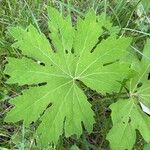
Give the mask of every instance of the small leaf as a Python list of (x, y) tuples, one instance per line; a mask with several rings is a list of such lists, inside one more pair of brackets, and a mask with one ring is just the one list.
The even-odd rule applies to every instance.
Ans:
[(148, 76), (150, 72), (150, 46), (149, 48), (150, 44), (150, 40), (148, 40), (143, 51), (143, 55), (141, 61), (137, 61), (135, 65), (133, 67), (137, 73), (137, 75), (132, 79), (130, 81), (128, 85), (129, 87), (130, 95), (132, 95), (138, 97), (138, 100), (149, 107), (150, 107), (150, 100), (149, 102), (150, 96), (150, 80), (148, 80)]
[(114, 150), (121, 150), (126, 149), (131, 150), (135, 142), (136, 138), (136, 129), (140, 131), (141, 135), (142, 135), (146, 142), (150, 142), (150, 133), (149, 135), (150, 127), (150, 119), (140, 108), (136, 103), (137, 102), (133, 99), (129, 99), (127, 100), (120, 100), (117, 102), (111, 105), (112, 114), (111, 114), (113, 125), (113, 126), (108, 135), (107, 136), (108, 141), (109, 139), (111, 149)]
[(150, 41), (148, 40), (143, 51), (143, 55), (141, 60), (137, 59), (134, 63), (134, 65), (131, 65), (132, 67), (137, 73), (129, 79), (129, 83), (127, 85), (128, 90), (129, 88), (128, 98), (127, 98), (123, 100), (119, 100), (115, 103), (110, 106), (110, 107), (112, 111), (111, 118), (112, 118), (113, 126), (109, 133), (108, 132), (107, 139), (109, 140), (111, 149), (114, 150), (122, 150), (126, 149), (131, 150), (136, 140), (136, 130), (139, 130), (140, 133), (146, 142), (150, 142), (150, 133), (149, 135), (150, 127), (150, 117), (146, 115), (143, 111), (140, 106), (141, 105), (145, 107), (147, 106), (150, 107), (150, 82), (148, 79), (148, 75), (150, 71), (150, 61), (149, 59), (150, 55), (150, 51), (149, 47)]

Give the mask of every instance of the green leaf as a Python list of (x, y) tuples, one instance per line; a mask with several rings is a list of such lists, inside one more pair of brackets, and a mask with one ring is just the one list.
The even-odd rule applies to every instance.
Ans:
[(149, 143), (144, 146), (144, 150), (149, 150), (150, 148), (150, 143)]
[[(8, 31), (12, 34), (16, 41), (13, 46), (21, 50), (23, 55), (22, 58), (7, 58), (8, 62), (5, 69), (5, 73), (11, 76), (6, 82), (10, 84), (18, 83), (19, 85), (30, 84), (29, 89), (24, 90), (21, 95), (10, 100), (10, 103), (14, 106), (10, 112), (9, 111), (4, 121), (11, 122), (15, 122), (23, 120), (26, 126), (33, 122), (40, 120), (41, 122), (37, 129), (38, 134), (43, 146), (45, 146), (50, 143), (56, 144), (60, 135), (62, 135), (64, 130), (65, 137), (68, 137), (75, 134), (79, 137), (82, 133), (82, 127), (81, 123), (82, 121), (88, 133), (92, 131), (94, 122), (94, 113), (84, 93), (78, 84), (78, 81), (82, 81), (86, 85), (95, 90), (102, 93), (114, 92), (118, 92), (120, 88), (122, 80), (128, 76), (129, 66), (119, 61), (126, 52), (126, 50), (129, 45), (131, 40), (123, 37), (119, 38), (114, 34), (106, 39), (99, 42), (98, 38), (103, 34), (102, 26), (97, 19), (96, 14), (92, 11), (89, 12), (84, 19), (78, 18), (77, 24), (73, 26), (71, 22), (71, 16), (64, 17), (56, 9), (49, 7), (49, 26), (51, 43), (49, 42), (45, 35), (39, 33), (31, 24), (26, 30), (19, 27), (11, 28)], [(46, 83), (42, 86), (38, 86), (40, 83)]]
[(130, 95), (133, 96), (139, 97), (138, 98), (138, 100), (148, 106), (150, 106), (150, 80), (148, 80), (148, 75), (150, 72), (150, 46), (149, 48), (150, 44), (150, 40), (148, 40), (143, 51), (143, 56), (141, 60), (142, 61), (137, 61), (133, 67), (137, 73), (137, 75), (132, 79), (130, 81), (128, 86), (129, 86)]
[(75, 145), (73, 145), (70, 150), (79, 150), (79, 148)]
[(128, 98), (125, 98), (127, 99), (117, 101), (116, 103), (111, 105), (110, 107), (112, 111), (111, 117), (112, 117), (113, 126), (109, 133), (108, 132), (107, 139), (109, 140), (111, 149), (114, 150), (122, 150), (126, 149), (131, 150), (135, 142), (136, 138), (136, 128), (140, 133), (146, 142), (150, 142), (150, 133), (149, 135), (150, 127), (150, 117), (145, 114), (139, 105), (142, 103), (143, 104), (150, 107), (150, 80), (148, 80), (148, 75), (150, 71), (150, 50), (149, 48), (150, 40), (148, 40), (143, 51), (143, 55), (141, 60), (137, 59), (134, 63), (133, 61), (132, 67), (136, 72), (136, 73), (133, 78), (130, 78), (128, 85), (127, 83), (127, 87), (129, 90), (128, 94), (127, 92)]
[(148, 11), (150, 10), (150, 5), (149, 0), (142, 0), (141, 2), (143, 5), (145, 10)]
[(112, 114), (111, 114), (113, 125), (113, 126), (108, 135), (107, 136), (108, 141), (109, 139), (111, 149), (114, 150), (122, 150), (126, 149), (131, 150), (135, 142), (136, 138), (136, 129), (140, 131), (141, 134), (146, 142), (150, 142), (150, 133), (149, 135), (150, 127), (150, 118), (143, 112), (134, 99), (130, 98), (132, 99), (124, 100), (120, 100), (117, 102), (111, 105)]

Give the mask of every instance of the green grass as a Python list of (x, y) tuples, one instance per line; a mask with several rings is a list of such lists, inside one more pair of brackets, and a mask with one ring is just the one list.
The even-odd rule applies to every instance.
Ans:
[[(55, 0), (51, 1), (45, 0), (2, 0), (0, 3), (0, 101), (0, 144), (0, 149), (4, 148), (8, 149), (31, 150), (40, 150), (40, 145), (37, 145), (38, 138), (33, 134), (35, 130), (36, 126), (31, 125), (31, 129), (28, 129), (23, 126), (21, 122), (14, 124), (6, 124), (4, 121), (4, 117), (11, 107), (8, 102), (10, 98), (18, 95), (24, 87), (21, 88), (16, 85), (8, 86), (5, 82), (7, 78), (3, 73), (5, 63), (6, 63), (5, 56), (14, 56), (19, 57), (20, 52), (12, 48), (11, 45), (13, 41), (7, 32), (7, 28), (13, 26), (19, 25), (25, 28), (30, 24), (33, 24), (40, 32), (44, 32), (48, 36), (47, 21), (47, 15), (46, 11), (47, 5), (52, 5), (57, 8), (61, 11), (68, 10), (72, 13), (75, 20), (76, 16), (84, 17), (85, 11), (86, 13), (89, 9), (93, 9), (99, 14), (104, 12), (104, 16), (110, 18), (113, 24), (120, 27), (120, 36), (129, 35), (133, 37), (133, 41), (132, 46), (133, 50), (140, 56), (145, 43), (145, 40), (150, 37), (150, 13), (149, 8), (146, 4), (146, 0), (133, 2), (128, 2), (125, 0), (71, 0), (67, 2), (66, 0)], [(105, 100), (102, 101), (100, 95), (86, 88), (86, 95), (94, 101), (93, 105), (93, 109), (96, 114), (96, 122), (93, 133), (89, 135), (84, 131), (80, 139), (77, 139), (74, 135), (70, 138), (61, 137), (58, 145), (53, 147), (54, 148), (49, 147), (48, 149), (58, 149), (56, 150), (70, 149), (71, 146), (75, 144), (84, 150), (108, 150), (108, 143), (105, 139), (107, 133), (111, 126), (110, 111), (108, 107), (112, 102)], [(139, 150), (143, 149), (145, 143), (138, 133), (138, 138), (134, 149)]]

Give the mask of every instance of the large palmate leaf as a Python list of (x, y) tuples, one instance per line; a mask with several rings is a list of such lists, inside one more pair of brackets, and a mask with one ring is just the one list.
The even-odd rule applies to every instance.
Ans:
[(93, 11), (89, 12), (84, 19), (78, 18), (77, 23), (73, 27), (70, 16), (64, 17), (54, 8), (49, 8), (49, 26), (51, 43), (50, 43), (43, 33), (41, 34), (31, 25), (25, 30), (19, 27), (10, 28), (9, 31), (15, 39), (16, 41), (13, 46), (21, 50), (23, 55), (22, 58), (7, 58), (8, 62), (6, 66), (5, 73), (11, 76), (10, 77), (7, 82), (11, 84), (16, 83), (20, 85), (28, 84), (29, 85), (37, 85), (40, 83), (46, 83), (41, 86), (30, 86), (29, 89), (23, 91), (21, 95), (9, 101), (14, 107), (7, 115), (5, 120), (8, 122), (16, 122), (22, 119), (27, 126), (31, 123), (39, 119), (42, 120), (37, 130), (39, 136), (44, 146), (50, 143), (57, 143), (59, 136), (65, 132), (65, 136), (70, 136), (74, 134), (80, 136), (82, 132), (82, 127), (81, 123), (82, 121), (88, 133), (92, 131), (94, 120), (94, 113), (91, 108), (91, 106), (83, 92), (79, 87), (78, 81), (80, 81), (94, 90), (102, 93), (111, 92), (116, 92), (120, 89), (121, 85), (120, 81), (124, 79), (129, 70), (128, 65), (124, 64), (119, 61), (126, 52), (127, 47), (130, 43), (130, 39), (122, 37), (118, 39), (116, 35), (110, 35), (107, 39), (103, 40), (99, 43), (99, 38), (103, 32), (102, 25)]
[[(146, 115), (143, 111), (140, 106), (141, 103), (144, 109), (146, 104), (146, 106), (150, 107), (150, 82), (148, 79), (148, 75), (150, 71), (150, 41), (148, 40), (146, 45), (143, 51), (143, 56), (141, 60), (142, 61), (137, 60), (136, 63), (134, 63), (132, 67), (137, 73), (134, 78), (131, 78), (128, 85), (129, 93), (128, 92), (129, 99), (124, 100), (120, 100), (114, 104), (113, 103), (110, 107), (112, 111), (112, 116), (111, 114), (113, 125), (113, 126), (108, 135), (107, 136), (108, 141), (109, 139), (111, 149), (114, 150), (122, 150), (126, 149), (131, 150), (135, 142), (136, 138), (136, 129), (140, 131), (140, 133), (143, 137), (146, 142), (150, 142), (150, 136), (149, 131), (150, 133), (150, 117)], [(143, 106), (144, 103), (144, 107)]]

